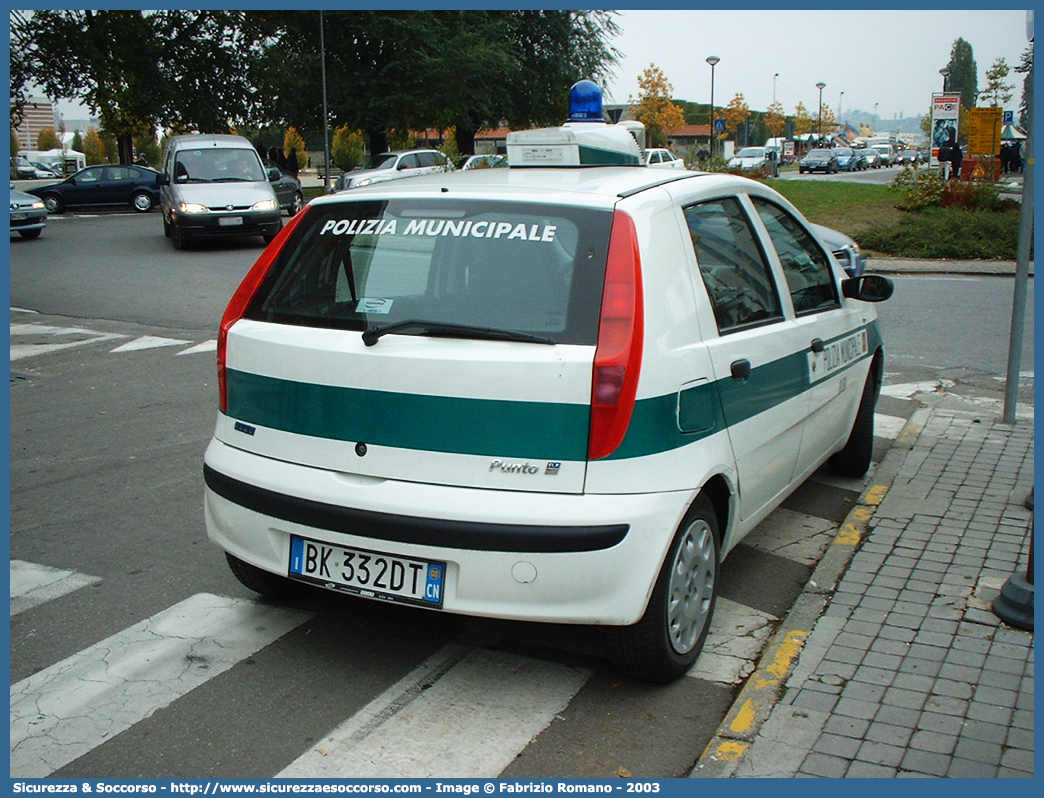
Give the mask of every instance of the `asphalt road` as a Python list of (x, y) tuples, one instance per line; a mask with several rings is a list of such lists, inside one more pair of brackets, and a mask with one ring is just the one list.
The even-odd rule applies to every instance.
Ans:
[[(13, 768), (71, 777), (271, 776), (281, 772), (319, 773), (335, 759), (353, 775), (478, 775), (591, 777), (686, 775), (715, 730), (765, 641), (798, 592), (865, 483), (816, 475), (727, 558), (712, 643), (692, 675), (664, 688), (638, 684), (620, 675), (608, 660), (606, 640), (597, 630), (467, 619), (317, 592), (287, 606), (259, 600), (234, 580), (203, 527), (201, 461), (216, 415), (213, 339), (224, 305), (263, 247), (260, 240), (227, 241), (177, 253), (163, 236), (158, 213), (56, 217), (37, 241), (11, 240), (11, 447), (11, 560), (67, 572), (38, 604), (11, 606), (11, 682), (20, 694), (60, 696), (56, 714), (68, 738), (77, 735), (77, 717), (91, 717), (81, 742), (45, 747), (46, 758), (23, 740), (12, 754)], [(989, 319), (1005, 315), (1003, 283), (903, 278), (885, 316), (893, 359), (887, 382), (896, 386), (942, 373), (971, 378), (971, 357), (997, 349), (996, 329), (984, 323), (966, 323), (959, 336), (949, 327), (974, 311)], [(78, 685), (105, 683), (109, 670), (141, 673), (142, 695), (118, 689), (80, 707)], [(223, 623), (243, 648), (233, 655), (191, 642), (198, 626)], [(895, 434), (914, 402), (901, 392), (881, 399), (882, 422)], [(975, 379), (990, 387), (1005, 359), (984, 358)], [(167, 628), (171, 649), (149, 649)], [(882, 427), (877, 458), (891, 445)], [(47, 721), (29, 713), (28, 728)], [(156, 674), (157, 662), (178, 670)], [(326, 736), (340, 728), (340, 743)]]

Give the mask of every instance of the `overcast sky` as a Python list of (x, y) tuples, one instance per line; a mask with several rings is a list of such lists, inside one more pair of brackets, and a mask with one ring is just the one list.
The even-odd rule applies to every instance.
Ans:
[[(972, 46), (981, 90), (986, 83), (985, 72), (1002, 56), (1010, 67), (1018, 65), (1028, 44), (1025, 10), (974, 11), (826, 10), (809, 11), (717, 10), (622, 11), (617, 19), (622, 31), (613, 44), (624, 53), (605, 101), (623, 103), (638, 95), (638, 77), (651, 63), (660, 68), (674, 88), (674, 98), (709, 103), (711, 70), (705, 59), (714, 54), (721, 59), (714, 69), (714, 102), (720, 107), (741, 92), (751, 109), (764, 110), (773, 101), (773, 75), (777, 74), (774, 94), (789, 116), (799, 101), (811, 112), (818, 108), (818, 82), (824, 82), (823, 103), (834, 110), (855, 109), (878, 113), (883, 120), (921, 115), (929, 111), (932, 93), (943, 89), (940, 71), (948, 63), (953, 43), (961, 37)], [(1017, 86), (1008, 108), (1017, 109), (1021, 98), (1022, 74), (1010, 73), (1008, 82)]]

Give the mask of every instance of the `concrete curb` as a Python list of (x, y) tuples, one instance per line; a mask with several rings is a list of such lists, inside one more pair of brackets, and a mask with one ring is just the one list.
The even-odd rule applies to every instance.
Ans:
[(867, 485), (813, 572), (811, 577), (762, 655), (757, 667), (747, 680), (724, 719), (690, 774), (690, 778), (729, 778), (735, 775), (761, 728), (784, 694), (787, 681), (802, 652), (808, 636), (830, 601), (833, 592), (866, 535), (871, 521), (925, 427), (932, 412), (930, 408), (919, 408), (908, 421), (875, 472), (873, 480)]

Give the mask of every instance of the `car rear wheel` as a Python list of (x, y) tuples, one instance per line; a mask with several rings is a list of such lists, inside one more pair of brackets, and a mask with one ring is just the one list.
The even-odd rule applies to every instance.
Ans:
[(50, 214), (60, 214), (64, 212), (65, 206), (63, 201), (60, 196), (53, 194), (48, 194), (43, 197), (45, 207)]
[(288, 599), (301, 595), (308, 589), (306, 585), (276, 574), (265, 571), (241, 560), (226, 552), (226, 559), (230, 569), (239, 582), (249, 589), (264, 596), (276, 599)]
[(619, 667), (639, 680), (660, 683), (669, 682), (685, 674), (698, 658), (709, 630), (716, 600), (720, 551), (717, 517), (709, 500), (701, 495), (687, 513), (668, 552), (644, 616), (637, 624), (615, 630), (615, 658)]
[(866, 473), (872, 462), (874, 439), (874, 416), (878, 393), (877, 381), (872, 371), (868, 376), (864, 387), (856, 417), (848, 440), (842, 449), (829, 458), (828, 469), (839, 476), (860, 477)]
[(132, 205), (135, 210), (139, 212), (147, 212), (151, 210), (154, 204), (154, 201), (151, 195), (147, 192), (138, 192), (132, 199)]

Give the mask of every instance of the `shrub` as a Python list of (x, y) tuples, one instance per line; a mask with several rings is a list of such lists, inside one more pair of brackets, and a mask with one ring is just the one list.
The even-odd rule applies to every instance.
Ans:
[(918, 258), (991, 259), (1014, 259), (1016, 255), (1020, 216), (1016, 209), (1006, 212), (967, 210), (952, 206), (929, 209), (906, 216), (896, 225), (875, 224), (860, 234), (858, 240), (861, 246), (869, 250), (899, 257)]

